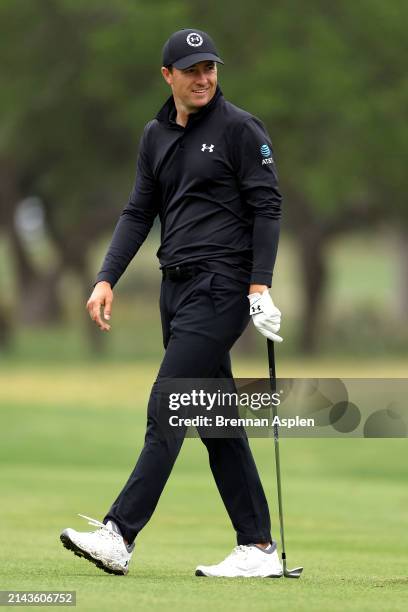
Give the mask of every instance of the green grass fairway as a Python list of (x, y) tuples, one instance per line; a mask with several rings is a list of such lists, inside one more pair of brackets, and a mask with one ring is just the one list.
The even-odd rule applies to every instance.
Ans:
[[(282, 439), (281, 452), (289, 566), (305, 566), (301, 580), (214, 580), (194, 577), (195, 565), (220, 561), (235, 546), (234, 535), (210, 474), (205, 448), (199, 440), (187, 440), (154, 516), (138, 539), (129, 576), (119, 577), (108, 575), (64, 549), (58, 539), (62, 528), (92, 529), (77, 513), (101, 519), (134, 465), (143, 440), (145, 421), (145, 403), (155, 371), (147, 366), (110, 366), (106, 364), (81, 369), (73, 366), (22, 367), (0, 373), (1, 461), (0, 590), (77, 590), (77, 609), (105, 611), (121, 610), (254, 610), (396, 612), (408, 609), (408, 535), (407, 440), (308, 440)], [(251, 443), (270, 502), (274, 537), (278, 537), (273, 441), (259, 438)]]

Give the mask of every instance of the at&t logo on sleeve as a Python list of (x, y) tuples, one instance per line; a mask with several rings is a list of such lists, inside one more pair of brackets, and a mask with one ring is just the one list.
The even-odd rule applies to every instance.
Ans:
[(270, 148), (267, 144), (263, 144), (260, 148), (260, 151), (263, 158), (262, 161), (262, 165), (271, 164), (273, 163), (272, 153)]

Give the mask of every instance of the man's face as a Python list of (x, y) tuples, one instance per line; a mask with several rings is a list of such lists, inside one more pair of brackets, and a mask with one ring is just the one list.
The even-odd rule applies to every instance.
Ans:
[(162, 67), (162, 74), (166, 81), (171, 87), (175, 101), (182, 104), (188, 112), (196, 112), (201, 107), (206, 105), (213, 98), (217, 84), (217, 66), (215, 62), (209, 61), (202, 61), (182, 70), (173, 67), (171, 71), (165, 67)]

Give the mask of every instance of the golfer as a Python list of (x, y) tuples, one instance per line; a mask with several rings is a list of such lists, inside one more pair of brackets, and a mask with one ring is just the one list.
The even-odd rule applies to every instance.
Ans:
[[(158, 254), (163, 277), (160, 299), (160, 306), (165, 354), (149, 399), (145, 443), (135, 466), (126, 483), (101, 522), (85, 516), (98, 530), (87, 532), (65, 529), (60, 536), (64, 546), (110, 573), (127, 575), (137, 536), (152, 516), (182, 445), (183, 436), (165, 436), (160, 426), (158, 383), (163, 380), (193, 378), (232, 379), (229, 351), (251, 320), (264, 336), (279, 342), (280, 312), (274, 305), (269, 293), (278, 244), (281, 203), (271, 141), (261, 120), (226, 101), (217, 83), (217, 65), (223, 63), (210, 36), (198, 29), (184, 29), (174, 33), (164, 45), (162, 75), (171, 90), (171, 95), (154, 119), (146, 125), (140, 142), (135, 183), (128, 203), (122, 211), (87, 307), (91, 317), (102, 330), (109, 330), (114, 287), (147, 236), (157, 214), (161, 223), (161, 243)], [(246, 435), (236, 438), (202, 437), (208, 453), (212, 473), (236, 534), (237, 547), (222, 561), (216, 565), (196, 567), (196, 575), (216, 577), (275, 577), (283, 574), (275, 542), (272, 538), (268, 505)]]

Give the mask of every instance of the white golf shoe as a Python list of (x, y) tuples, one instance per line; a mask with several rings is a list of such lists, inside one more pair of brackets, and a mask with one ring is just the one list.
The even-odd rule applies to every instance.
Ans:
[(230, 555), (220, 563), (216, 565), (207, 566), (199, 565), (196, 569), (195, 576), (219, 577), (239, 577), (280, 578), (283, 574), (283, 569), (276, 548), (276, 544), (271, 545), (264, 550), (252, 544), (250, 545), (239, 545), (235, 547)]
[(70, 528), (65, 529), (60, 535), (60, 539), (64, 547), (74, 552), (75, 555), (85, 558), (101, 569), (108, 573), (120, 575), (126, 575), (128, 572), (129, 565), (134, 549), (134, 543), (131, 545), (126, 545), (118, 527), (113, 521), (108, 521), (106, 525), (92, 518), (80, 514), (78, 515), (88, 520), (89, 524), (99, 526), (98, 530), (91, 532), (79, 532)]

